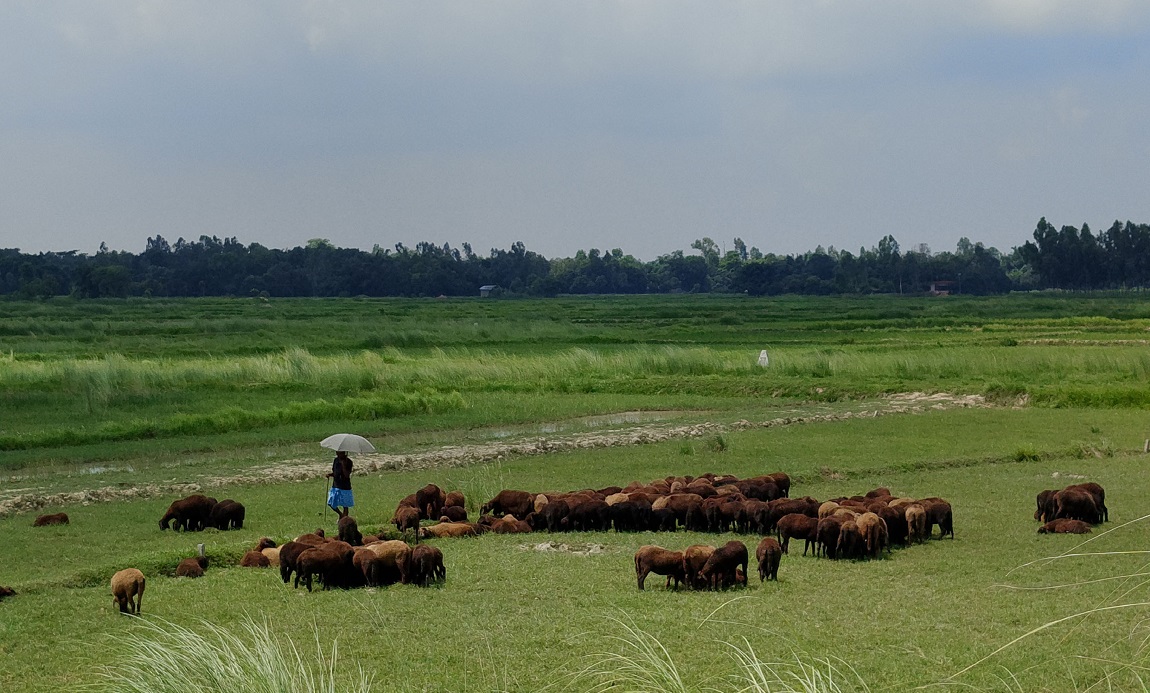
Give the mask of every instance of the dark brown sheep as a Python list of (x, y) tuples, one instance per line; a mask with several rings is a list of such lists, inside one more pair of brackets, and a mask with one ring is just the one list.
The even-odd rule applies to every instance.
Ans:
[[(757, 546), (756, 553), (760, 578), (761, 583), (767, 578), (777, 581), (777, 576), (782, 554), (784, 550), (774, 538), (764, 537)], [(813, 518), (806, 518), (813, 521), (817, 526), (817, 521)]]
[(208, 523), (211, 512), (216, 503), (215, 499), (199, 494), (194, 494), (185, 498), (172, 502), (159, 522), (160, 528), (164, 530), (168, 529), (170, 524), (174, 522), (174, 530), (195, 531), (202, 530)]
[(697, 590), (702, 589), (707, 585), (699, 580), (699, 573), (716, 549), (713, 545), (692, 545), (683, 550), (685, 580), (689, 586)]
[(416, 506), (420, 514), (420, 519), (436, 520), (440, 516), (446, 500), (446, 493), (438, 486), (430, 483), (416, 492)]
[(927, 536), (932, 535), (934, 525), (938, 525), (940, 530), (939, 539), (943, 538), (949, 534), (952, 539), (954, 538), (953, 519), (953, 513), (950, 503), (941, 498), (933, 497), (918, 501), (925, 508), (927, 519)]
[(1054, 496), (1058, 491), (1056, 488), (1039, 492), (1036, 497), (1036, 510), (1034, 514), (1034, 519), (1045, 522), (1055, 519), (1053, 516), (1056, 510), (1054, 502)]
[(256, 550), (249, 550), (242, 556), (240, 563), (240, 567), (258, 567), (262, 568), (271, 566), (270, 560), (262, 551)]
[(813, 499), (807, 498), (798, 499), (782, 498), (768, 502), (769, 509), (765, 525), (759, 530), (765, 534), (773, 532), (779, 519), (788, 514), (799, 513), (818, 518), (819, 512), (819, 503)]
[(643, 590), (646, 577), (653, 572), (657, 574), (667, 576), (669, 581), (673, 580), (675, 590), (686, 578), (684, 571), (684, 554), (680, 551), (672, 551), (655, 545), (644, 545), (635, 553), (634, 560), (638, 589)]
[(445, 505), (442, 510), (439, 521), (444, 521), (443, 518), (447, 518), (448, 522), (467, 522), (468, 518), (467, 513), (464, 507), (459, 505)]
[(518, 517), (524, 517), (534, 510), (534, 495), (525, 491), (511, 490), (506, 489), (501, 491), (493, 498), (482, 506), (479, 514), (486, 514), (490, 513), (499, 516), (506, 514), (512, 514)]
[(60, 513), (40, 515), (33, 522), (33, 527), (39, 527), (55, 525), (65, 525), (69, 524), (69, 516), (65, 513)]
[(206, 556), (200, 556), (198, 557), (186, 558), (180, 561), (175, 570), (175, 576), (180, 577), (197, 578), (203, 576), (208, 565), (208, 560)]
[(1105, 503), (1105, 491), (1102, 486), (1094, 482), (1086, 482), (1067, 486), (1065, 490), (1080, 490), (1090, 494), (1094, 501), (1099, 514), (1100, 522), (1108, 521), (1108, 510)]
[(841, 559), (857, 559), (863, 556), (865, 549), (865, 542), (857, 524), (854, 520), (845, 520), (841, 525), (836, 550), (836, 556)]
[(789, 553), (789, 542), (791, 538), (801, 539), (805, 541), (803, 555), (805, 556), (808, 549), (814, 549), (817, 538), (818, 519), (800, 513), (792, 513), (781, 517), (776, 526), (781, 541), (781, 549), (783, 553)]
[(1054, 497), (1057, 509), (1055, 519), (1063, 518), (1080, 520), (1092, 524), (1099, 524), (1102, 520), (1102, 516), (1093, 495), (1080, 488), (1069, 487), (1056, 493)]
[(1038, 529), (1038, 533), (1060, 533), (1081, 534), (1092, 533), (1091, 525), (1080, 520), (1061, 518), (1046, 523)]
[(360, 546), (363, 542), (363, 538), (361, 533), (358, 528), (355, 518), (348, 515), (340, 518), (337, 524), (339, 540), (347, 543), (353, 546)]
[(304, 542), (294, 541), (289, 541), (280, 547), (279, 556), (281, 578), (286, 585), (290, 581), (294, 572), (296, 572), (298, 556), (304, 551), (319, 545)]
[(118, 571), (111, 577), (111, 589), (115, 604), (118, 606), (120, 613), (139, 615), (141, 608), (142, 598), (146, 585), (146, 578), (140, 570), (133, 568), (129, 568)]
[(354, 548), (345, 542), (335, 541), (319, 546), (308, 548), (299, 555), (296, 562), (296, 576), (294, 586), (298, 587), (301, 580), (306, 584), (308, 591), (312, 591), (312, 577), (318, 575), (323, 582), (325, 591), (333, 587), (347, 587), (355, 574), (355, 568), (353, 564)]
[(741, 568), (745, 576), (748, 570), (749, 556), (746, 546), (740, 541), (729, 541), (721, 547), (717, 548), (699, 572), (698, 577), (699, 581), (709, 585), (712, 589), (727, 588), (737, 583), (736, 576), (736, 569)]
[(255, 549), (261, 551), (268, 548), (277, 548), (277, 543), (269, 537), (264, 536), (260, 538), (256, 545)]
[(0, 586), (0, 600), (9, 597), (15, 596), (17, 594), (13, 588), (6, 586)]
[(446, 572), (443, 562), (443, 554), (439, 548), (423, 544), (413, 548), (408, 558), (409, 572), (409, 582), (418, 586), (427, 587), (430, 583), (444, 581), (446, 577)]
[(455, 490), (447, 493), (445, 497), (444, 506), (447, 507), (456, 507), (465, 508), (465, 496), (460, 490)]
[(816, 541), (818, 545), (816, 556), (823, 555), (835, 560), (838, 556), (838, 543), (841, 527), (845, 519), (832, 515), (818, 520), (816, 532)]
[(226, 499), (217, 503), (210, 512), (207, 525), (222, 531), (230, 529), (242, 529), (245, 516), (245, 507), (240, 503), (232, 499)]
[(791, 485), (791, 481), (788, 475), (782, 472), (775, 472), (765, 476), (775, 483), (783, 497), (789, 498), (789, 493)]

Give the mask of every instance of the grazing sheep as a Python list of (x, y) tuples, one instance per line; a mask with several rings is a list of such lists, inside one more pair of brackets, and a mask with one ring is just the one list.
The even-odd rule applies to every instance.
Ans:
[(185, 498), (172, 502), (159, 522), (160, 528), (165, 531), (174, 520), (174, 530), (193, 531), (201, 531), (209, 521), (210, 514), (216, 503), (215, 499), (199, 494), (194, 494)]
[(1082, 534), (1091, 533), (1092, 529), (1090, 524), (1079, 520), (1063, 518), (1061, 518), (1046, 523), (1038, 529), (1037, 533), (1059, 533)]
[(261, 550), (261, 553), (266, 557), (269, 562), (269, 566), (274, 567), (280, 567), (280, 548), (276, 547), (269, 547)]
[(338, 537), (340, 541), (344, 541), (353, 546), (358, 546), (363, 544), (362, 535), (358, 529), (357, 523), (354, 517), (348, 516), (344, 516), (339, 519), (337, 524), (338, 530)]
[(409, 583), (408, 572), (408, 557), (412, 549), (405, 542), (397, 540), (388, 540), (367, 545), (364, 549), (374, 553), (378, 560), (367, 564), (370, 568), (370, 575), (367, 571), (368, 567), (364, 568), (364, 576), (369, 586), (376, 586), (389, 585), (398, 582), (405, 584)]
[(865, 541), (855, 520), (847, 519), (841, 524), (836, 551), (837, 558), (856, 559), (863, 557), (865, 549)]
[[(761, 583), (767, 578), (777, 581), (777, 576), (782, 554), (784, 550), (774, 538), (764, 537), (757, 546), (756, 553), (760, 578)], [(817, 519), (807, 518), (811, 520), (817, 525)]]
[(884, 521), (876, 513), (868, 512), (861, 515), (856, 521), (859, 532), (865, 546), (865, 553), (872, 558), (878, 558), (884, 548), (888, 548), (888, 530)]
[(232, 499), (226, 499), (219, 502), (211, 509), (208, 520), (207, 525), (222, 531), (230, 529), (242, 529), (245, 516), (245, 506)]
[(444, 507), (456, 507), (465, 508), (465, 497), (463, 493), (457, 489), (446, 494), (444, 503)]
[(905, 519), (908, 526), (908, 541), (911, 543), (923, 543), (929, 536), (929, 526), (927, 523), (927, 517), (925, 509), (922, 505), (916, 502), (905, 506), (904, 513)]
[(712, 589), (727, 588), (737, 583), (736, 569), (741, 568), (745, 577), (748, 569), (749, 555), (746, 546), (740, 541), (729, 541), (721, 547), (717, 548), (699, 572), (698, 577), (699, 581), (709, 585)]
[(0, 600), (1, 600), (7, 597), (11, 597), (17, 594), (13, 588), (6, 586), (0, 586)]
[(668, 581), (673, 580), (675, 590), (686, 578), (684, 571), (684, 554), (680, 551), (672, 551), (655, 545), (644, 545), (635, 553), (634, 560), (638, 589), (643, 590), (646, 577), (651, 573), (668, 576)]
[(1036, 510), (1034, 514), (1034, 519), (1045, 522), (1052, 520), (1055, 508), (1053, 502), (1054, 496), (1057, 492), (1056, 488), (1039, 492), (1036, 497)]
[(1092, 494), (1079, 488), (1068, 488), (1056, 493), (1054, 497), (1057, 509), (1054, 519), (1066, 518), (1079, 520), (1092, 524), (1099, 524), (1102, 520), (1102, 515)]
[(697, 590), (703, 589), (706, 585), (699, 580), (698, 574), (716, 549), (713, 545), (692, 545), (683, 550), (683, 561), (685, 580), (690, 587)]
[(398, 531), (405, 534), (409, 529), (419, 535), (420, 521), (420, 514), (417, 508), (405, 506), (401, 506), (396, 509), (392, 521), (396, 526)]
[(420, 519), (426, 519), (433, 520), (439, 517), (446, 501), (446, 494), (441, 488), (434, 484), (430, 483), (416, 492), (416, 506), (420, 515)]
[(781, 546), (782, 553), (789, 553), (789, 542), (791, 538), (801, 539), (805, 540), (803, 555), (805, 556), (809, 548), (813, 549), (817, 539), (817, 530), (819, 519), (798, 513), (791, 513), (780, 518), (775, 526), (782, 541)]
[(208, 560), (206, 556), (198, 556), (200, 557), (186, 558), (180, 561), (176, 568), (175, 573), (176, 577), (182, 577), (195, 578), (202, 577), (208, 565)]
[(277, 547), (277, 543), (269, 537), (264, 536), (260, 538), (256, 545), (255, 549), (261, 551), (265, 549)]
[(1086, 482), (1067, 486), (1065, 490), (1079, 490), (1087, 492), (1094, 499), (1100, 518), (1100, 522), (1104, 522), (1108, 521), (1108, 510), (1105, 503), (1105, 491), (1102, 486), (1094, 482)]
[(312, 591), (313, 576), (319, 575), (324, 584), (323, 588), (325, 591), (333, 587), (348, 587), (356, 575), (353, 563), (354, 548), (345, 542), (334, 541), (317, 547), (311, 547), (299, 554), (296, 563), (296, 576), (294, 586), (298, 587), (301, 580), (306, 584), (308, 591)]
[(940, 540), (948, 534), (954, 539), (953, 516), (951, 505), (942, 498), (933, 497), (918, 501), (926, 511), (927, 517), (928, 537), (932, 534), (934, 525), (938, 524), (940, 531)]
[(425, 587), (432, 582), (444, 581), (446, 577), (446, 571), (443, 562), (443, 554), (439, 548), (423, 544), (412, 549), (408, 558), (408, 562), (410, 573), (409, 582), (418, 586)]
[(816, 531), (816, 543), (818, 544), (816, 556), (824, 555), (831, 559), (836, 559), (838, 555), (838, 543), (841, 527), (845, 520), (833, 515), (819, 519)]
[(314, 545), (317, 545), (325, 543), (330, 540), (326, 539), (324, 528), (317, 528), (314, 532), (302, 534), (293, 541)]
[(39, 527), (55, 525), (64, 525), (69, 524), (69, 518), (66, 513), (60, 512), (62, 513), (39, 515), (34, 521), (32, 527)]
[(286, 584), (291, 580), (292, 574), (297, 570), (297, 559), (302, 552), (310, 548), (320, 545), (319, 543), (315, 544), (297, 541), (289, 541), (279, 548), (279, 556), (280, 572), (282, 580)]
[(119, 571), (111, 577), (111, 589), (115, 604), (117, 604), (121, 613), (138, 615), (141, 609), (142, 597), (146, 584), (146, 578), (140, 570), (133, 568), (127, 568)]
[(268, 557), (262, 552), (258, 550), (249, 550), (242, 556), (240, 563), (240, 567), (261, 567), (259, 568), (271, 567), (271, 563)]

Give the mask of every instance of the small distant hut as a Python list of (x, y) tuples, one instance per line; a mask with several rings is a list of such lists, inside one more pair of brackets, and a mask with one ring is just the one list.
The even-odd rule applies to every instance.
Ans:
[(929, 292), (930, 295), (935, 296), (948, 296), (952, 291), (956, 283), (954, 281), (946, 280), (937, 280), (931, 282)]
[(494, 290), (498, 288), (497, 285), (490, 284), (479, 287), (480, 297), (489, 297)]

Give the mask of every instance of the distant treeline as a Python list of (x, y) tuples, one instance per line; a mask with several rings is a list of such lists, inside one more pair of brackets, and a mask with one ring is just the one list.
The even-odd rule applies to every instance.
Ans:
[(875, 247), (854, 253), (832, 247), (795, 255), (765, 254), (736, 238), (725, 253), (710, 237), (693, 242), (691, 255), (679, 250), (644, 263), (618, 249), (579, 251), (573, 258), (547, 259), (517, 242), (508, 250), (492, 249), (486, 257), (475, 254), (468, 243), (459, 248), (428, 243), (368, 251), (336, 247), (324, 239), (312, 239), (305, 246), (282, 250), (212, 236), (171, 244), (160, 235), (148, 239), (143, 253), (109, 251), (104, 244), (94, 256), (73, 251), (25, 254), (16, 249), (0, 249), (0, 295), (28, 298), (70, 295), (79, 298), (143, 296), (250, 296), (288, 297), (477, 295), (480, 286), (495, 286), (493, 293), (509, 295), (612, 294), (719, 292), (756, 295), (813, 294), (925, 293), (934, 290), (968, 294), (994, 294), (1017, 290), (1052, 288), (1080, 290), (1150, 287), (1150, 225), (1116, 222), (1096, 237), (1087, 226), (1056, 229), (1042, 218), (1030, 241), (1006, 254), (961, 237), (954, 251), (932, 253), (925, 245), (904, 252), (892, 236), (883, 237)]

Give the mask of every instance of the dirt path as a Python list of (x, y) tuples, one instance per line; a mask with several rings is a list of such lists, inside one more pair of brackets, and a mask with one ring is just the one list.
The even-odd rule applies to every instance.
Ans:
[[(356, 473), (371, 473), (388, 470), (412, 470), (453, 468), (523, 456), (535, 456), (579, 450), (649, 444), (671, 440), (694, 439), (717, 435), (725, 432), (819, 423), (948, 409), (991, 406), (979, 395), (903, 393), (869, 403), (862, 410), (823, 414), (787, 416), (756, 422), (742, 420), (727, 424), (709, 422), (689, 425), (647, 424), (612, 430), (459, 446), (445, 446), (424, 452), (402, 455), (377, 453), (356, 455)], [(152, 484), (126, 487), (114, 486), (59, 493), (25, 493), (0, 501), (0, 517), (52, 507), (83, 505), (122, 500), (180, 496), (233, 485), (262, 484), (309, 480), (324, 477), (330, 465), (310, 459), (284, 461), (271, 466), (254, 468), (242, 474), (210, 477), (198, 483)]]

